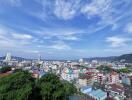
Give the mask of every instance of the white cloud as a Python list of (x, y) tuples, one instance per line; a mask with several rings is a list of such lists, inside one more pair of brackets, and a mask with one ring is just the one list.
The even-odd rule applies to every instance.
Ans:
[(36, 14), (39, 15), (37, 16), (45, 21), (45, 19), (50, 18), (56, 17), (57, 18), (63, 20), (69, 20), (80, 14), (80, 9), (82, 2), (82, 0), (36, 0), (39, 4), (43, 6), (40, 12)]
[[(89, 19), (91, 19), (95, 17), (99, 17), (100, 19), (97, 24), (100, 26), (104, 25), (106, 26), (111, 25), (112, 27), (112, 29), (116, 29), (118, 26), (117, 22), (121, 19), (126, 15), (123, 9), (122, 11), (122, 7), (123, 8), (125, 9), (125, 7), (127, 7), (129, 3), (123, 0), (118, 1), (118, 0), (117, 1), (111, 0), (92, 0), (91, 3), (87, 3), (81, 8), (81, 12)], [(120, 5), (122, 4), (123, 5), (119, 8), (121, 9), (118, 9), (116, 8)], [(123, 16), (122, 14), (123, 12)]]
[(25, 46), (31, 44), (32, 38), (34, 38), (30, 35), (26, 34), (19, 34), (8, 28), (4, 27), (0, 27), (0, 48), (5, 48), (3, 47), (8, 48), (19, 48), (20, 46), (20, 48)]
[(9, 48), (16, 47), (16, 45), (13, 41), (9, 40), (5, 39), (7, 40), (0, 40), (0, 48)]
[[(124, 12), (124, 9), (127, 9), (128, 5), (130, 4), (131, 0), (97, 0), (63, 0), (35, 0), (42, 6), (41, 10), (37, 11), (40, 13), (35, 15), (39, 16), (38, 17), (46, 21), (49, 19), (51, 19), (47, 21), (51, 23), (52, 23), (52, 19), (53, 20), (57, 17), (58, 19), (65, 20), (70, 20), (74, 18), (83, 14), (89, 19), (91, 19), (95, 17), (99, 17), (99, 21), (98, 21), (94, 24), (97, 24), (99, 28), (100, 27), (104, 26), (105, 27), (109, 25), (114, 29), (118, 28), (119, 26), (117, 22), (125, 16), (127, 15), (126, 13), (132, 12), (130, 11)], [(118, 7), (119, 5), (122, 5), (119, 10)], [(122, 14), (123, 12), (123, 16)]]
[(14, 33), (12, 34), (13, 38), (18, 39), (24, 40), (28, 39), (32, 39), (33, 37), (31, 35), (27, 34), (22, 34)]
[(42, 28), (38, 29), (34, 30), (36, 29), (30, 29), (32, 30), (29, 29), (27, 30), (35, 34), (36, 35), (40, 36), (41, 34), (41, 38), (42, 36), (44, 40), (47, 39), (56, 38), (60, 40), (68, 40), (73, 41), (81, 39), (79, 37), (80, 34), (85, 33), (83, 30), (78, 29), (74, 28), (76, 29), (72, 28), (59, 28), (61, 27), (57, 28), (58, 27), (54, 28)]
[(66, 20), (69, 19), (71, 19), (76, 16), (78, 9), (79, 11), (80, 5), (81, 0), (56, 0), (55, 3), (55, 8), (54, 13), (58, 18)]
[(110, 7), (111, 9), (111, 1), (113, 0), (93, 0), (91, 3), (87, 4), (83, 7), (82, 6), (81, 12), (87, 15), (88, 18), (90, 18), (97, 15), (98, 16), (105, 17), (107, 13), (108, 15), (109, 11)]
[(80, 8), (81, 0), (36, 0), (36, 2), (37, 2), (41, 5), (43, 6), (40, 12), (37, 13), (37, 16), (43, 20), (46, 21), (45, 19), (55, 17), (59, 18), (57, 19), (68, 20), (74, 18), (77, 14), (78, 13), (79, 13)]
[[(32, 48), (31, 52), (33, 53), (37, 53), (38, 49), (37, 51), (36, 48), (39, 49), (41, 48), (42, 49), (46, 48), (52, 50), (52, 49), (57, 50), (67, 50), (71, 49), (71, 47), (63, 41), (61, 41), (65, 39), (59, 39), (58, 41), (49, 41), (47, 45), (47, 43), (43, 43), (45, 42), (39, 39), (41, 38), (30, 36), (32, 35), (26, 34), (21, 34), (13, 31), (13, 30), (6, 28), (0, 28), (0, 48), (2, 48), (8, 50), (15, 49), (13, 50), (18, 50), (18, 51), (22, 49), (23, 49), (23, 53), (24, 51), (24, 50), (28, 52), (26, 53), (30, 53), (30, 49)], [(70, 35), (66, 35), (65, 33), (66, 37), (68, 36), (67, 40), (74, 40), (77, 38), (71, 35), (72, 34), (74, 33), (67, 33)], [(41, 34), (41, 36), (39, 33), (39, 37), (40, 36), (43, 38), (44, 35)], [(57, 36), (61, 36), (57, 34), (58, 35), (54, 35)], [(52, 36), (51, 33), (50, 36)], [(62, 37), (63, 38), (64, 38), (64, 36)], [(57, 37), (59, 38), (61, 37), (59, 37)]]
[(1, 40), (7, 38), (5, 36), (7, 32), (7, 30), (0, 29), (0, 38)]
[(127, 38), (120, 37), (112, 36), (114, 37), (109, 37), (105, 40), (110, 43), (111, 43), (111, 47), (118, 47), (126, 45), (126, 41), (127, 42), (130, 40)]
[(124, 31), (128, 33), (132, 33), (132, 23), (128, 23), (125, 28)]
[(0, 35), (6, 34), (7, 32), (7, 30), (4, 30), (0, 28)]
[(61, 40), (71, 40), (72, 41), (79, 40), (79, 38), (74, 35), (70, 35), (68, 36), (59, 36), (57, 37)]
[(56, 41), (55, 44), (54, 44), (50, 46), (47, 47), (50, 48), (60, 50), (67, 50), (71, 49), (71, 47), (62, 41)]

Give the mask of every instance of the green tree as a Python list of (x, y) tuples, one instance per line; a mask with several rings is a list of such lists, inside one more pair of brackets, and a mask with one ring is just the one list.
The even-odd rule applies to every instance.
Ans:
[(66, 100), (66, 97), (71, 95), (75, 93), (76, 93), (76, 88), (71, 84), (67, 82), (61, 82), (57, 76), (53, 74), (48, 74), (45, 76), (41, 78), (43, 79), (40, 79), (40, 80), (39, 84), (40, 82), (41, 91), (42, 99), (45, 100)]
[(70, 96), (71, 95), (75, 95), (73, 94), (78, 92), (77, 91), (76, 87), (72, 84), (68, 82), (66, 82), (62, 85), (64, 86), (65, 95)]
[(29, 95), (32, 93), (33, 88), (34, 84), (34, 80), (28, 72), (19, 72), (15, 73), (9, 76), (0, 78), (0, 100), (28, 100)]
[(128, 73), (132, 72), (131, 69), (127, 68), (124, 68), (116, 71), (119, 73)]
[(58, 77), (52, 74), (47, 74), (47, 75), (41, 78), (39, 82), (40, 84), (42, 99), (45, 100), (63, 100), (64, 94), (63, 96), (64, 92), (63, 89), (63, 85), (60, 81)]
[(9, 71), (11, 71), (11, 67), (3, 67), (1, 68), (0, 69), (0, 73), (5, 73)]
[(67, 82), (63, 82), (58, 79), (60, 78), (53, 74), (48, 74), (43, 77), (40, 79), (36, 79), (32, 78), (31, 74), (25, 71), (16, 71), (16, 73), (14, 73), (8, 76), (0, 78), (0, 100), (67, 100), (66, 96), (67, 97), (76, 93), (76, 88), (71, 84)]
[(100, 71), (105, 73), (109, 73), (113, 71), (112, 70), (109, 66), (100, 65), (102, 66), (97, 67), (96, 69)]

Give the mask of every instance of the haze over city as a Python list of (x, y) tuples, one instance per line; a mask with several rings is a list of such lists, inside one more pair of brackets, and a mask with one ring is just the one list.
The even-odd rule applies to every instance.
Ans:
[(46, 59), (72, 59), (85, 57), (110, 56), (114, 56), (129, 53), (131, 53), (132, 49), (132, 16), (132, 0), (73, 0), (0, 0), (0, 56), (4, 56), (7, 52), (11, 52), (12, 55), (24, 57), (29, 58), (36, 58), (40, 53), (42, 57)]

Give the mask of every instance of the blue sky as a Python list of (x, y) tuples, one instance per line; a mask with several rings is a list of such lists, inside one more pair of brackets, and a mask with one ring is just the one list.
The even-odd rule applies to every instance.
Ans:
[(0, 0), (0, 56), (4, 55), (8, 52), (10, 52), (14, 55), (19, 56), (30, 58), (35, 58), (39, 53), (45, 59), (76, 59), (84, 57), (107, 56), (113, 56), (132, 52), (132, 0)]

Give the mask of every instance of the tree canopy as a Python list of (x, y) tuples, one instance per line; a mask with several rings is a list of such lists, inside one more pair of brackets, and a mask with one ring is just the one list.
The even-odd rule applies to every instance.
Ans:
[(107, 66), (102, 65), (98, 67), (97, 68), (97, 69), (105, 73), (109, 73), (113, 71), (112, 70), (111, 68)]
[(11, 71), (11, 67), (3, 67), (1, 68), (0, 69), (0, 73), (5, 73), (9, 71)]
[(75, 94), (77, 90), (76, 89), (73, 85), (67, 82), (62, 82), (58, 79), (60, 78), (58, 77), (53, 74), (47, 74), (47, 75), (41, 78), (39, 82), (41, 89), (41, 93), (43, 100), (65, 100), (66, 98), (67, 97), (74, 94), (74, 92)]
[(67, 100), (66, 97), (72, 95), (77, 91), (75, 87), (71, 84), (67, 82), (63, 82), (58, 79), (60, 78), (53, 74), (47, 74), (43, 77), (40, 79), (36, 79), (32, 78), (31, 74), (27, 72), (23, 71), (19, 71), (21, 72), (17, 72), (5, 77), (0, 78), (0, 100)]
[(129, 68), (125, 68), (117, 70), (118, 73), (128, 73), (132, 72), (132, 70)]
[(0, 78), (0, 100), (27, 100), (29, 95), (31, 94), (34, 82), (34, 80), (28, 72), (17, 72), (19, 73), (15, 73), (9, 76)]

